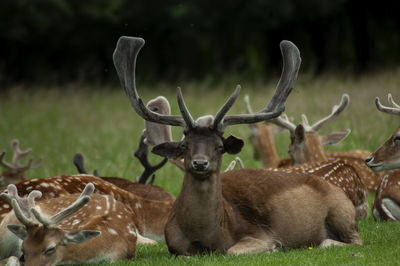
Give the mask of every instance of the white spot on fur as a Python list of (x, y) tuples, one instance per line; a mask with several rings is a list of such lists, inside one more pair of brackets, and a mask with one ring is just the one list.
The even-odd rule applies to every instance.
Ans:
[(117, 231), (111, 228), (108, 228), (108, 232), (113, 235), (118, 235)]
[(142, 205), (140, 203), (136, 203), (135, 206), (135, 208), (142, 208)]
[(76, 219), (72, 222), (72, 225), (75, 225), (80, 223), (80, 220)]

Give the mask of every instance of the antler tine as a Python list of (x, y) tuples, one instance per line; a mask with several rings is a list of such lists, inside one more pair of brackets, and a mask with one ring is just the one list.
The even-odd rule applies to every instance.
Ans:
[[(134, 155), (140, 162), (143, 165), (144, 169), (143, 173), (142, 173), (138, 179), (138, 183), (145, 184), (150, 176), (164, 165), (168, 160), (167, 158), (164, 158), (161, 162), (156, 165), (153, 166), (149, 163), (148, 158), (148, 146), (144, 141), (145, 137), (143, 133), (140, 139), (139, 146), (137, 150), (135, 151)], [(152, 183), (151, 179), (149, 183)]]
[(400, 105), (399, 105), (396, 103), (395, 103), (391, 94), (392, 93), (388, 93), (388, 101), (391, 105), (392, 104), (393, 107), (397, 109), (400, 109)]
[(15, 165), (16, 168), (20, 168), (19, 164), (19, 160), (24, 156), (31, 152), (33, 150), (30, 148), (24, 151), (21, 150), (19, 146), (19, 142), (18, 139), (14, 139), (11, 141), (11, 145), (13, 149), (14, 154), (13, 157), (12, 164)]
[(302, 122), (303, 128), (304, 126), (305, 131), (311, 131), (312, 129), (312, 128), (309, 123), (308, 120), (307, 116), (305, 114), (301, 114)]
[(277, 125), (278, 126), (286, 129), (290, 131), (289, 132), (293, 133), (295, 131), (296, 127), (296, 125), (291, 122), (286, 114), (282, 114), (282, 115), (278, 117), (271, 120), (271, 122)]
[(220, 109), (217, 113), (214, 120), (213, 124), (213, 128), (219, 129), (220, 130), (224, 128), (224, 117), (229, 110), (232, 106), (236, 100), (240, 92), (241, 88), (241, 86), (239, 85), (237, 85), (235, 90), (233, 94), (230, 96), (226, 102)]
[(179, 108), (182, 116), (186, 124), (187, 129), (188, 128), (192, 128), (195, 126), (195, 122), (193, 118), (188, 110), (186, 106), (181, 92), (181, 88), (179, 86), (177, 89), (177, 99)]
[(131, 104), (134, 109), (140, 116), (146, 120), (153, 122), (164, 124), (184, 127), (186, 122), (179, 116), (161, 115), (151, 111), (144, 105), (138, 94), (136, 89), (135, 78), (136, 61), (138, 53), (145, 43), (145, 41), (141, 38), (121, 36), (118, 41), (113, 56), (114, 65), (118, 74), (122, 86), (131, 102)]
[(19, 221), (27, 227), (30, 227), (35, 225), (38, 224), (31, 219), (24, 215), (16, 199), (12, 199), (11, 202), (11, 204), (13, 208), (15, 215)]
[(377, 96), (375, 101), (377, 109), (380, 111), (391, 114), (400, 115), (400, 109), (398, 108), (388, 107), (381, 104), (379, 99)]
[(80, 153), (76, 153), (73, 158), (73, 162), (75, 166), (80, 174), (88, 174), (84, 166), (84, 158), (82, 154)]
[(49, 218), (41, 213), (35, 208), (30, 209), (38, 221), (47, 227), (55, 226), (64, 219), (78, 211), (86, 204), (90, 201), (90, 197), (93, 193), (95, 188), (93, 184), (92, 183), (88, 183), (85, 187), (78, 199), (69, 206), (56, 214)]
[(348, 106), (350, 100), (348, 94), (344, 93), (342, 96), (341, 101), (339, 105), (334, 105), (332, 109), (331, 114), (315, 123), (311, 127), (312, 130), (317, 131), (323, 126), (328, 123), (335, 118), (341, 113), (342, 113), (344, 109)]
[(0, 164), (6, 168), (10, 170), (13, 170), (14, 168), (14, 166), (4, 160), (4, 157), (6, 153), (7, 152), (3, 151), (0, 154)]
[(247, 95), (245, 95), (244, 100), (245, 103), (249, 114), (252, 114), (253, 112), (252, 108), (250, 104), (249, 96)]
[(297, 47), (291, 41), (282, 41), (280, 45), (283, 59), (283, 66), (282, 73), (275, 92), (271, 100), (267, 106), (261, 110), (253, 114), (246, 114), (226, 116), (223, 120), (223, 128), (230, 125), (248, 123), (252, 123), (269, 120), (278, 116), (285, 110), (285, 102), (290, 93), (297, 78), (297, 74), (301, 63), (300, 53)]

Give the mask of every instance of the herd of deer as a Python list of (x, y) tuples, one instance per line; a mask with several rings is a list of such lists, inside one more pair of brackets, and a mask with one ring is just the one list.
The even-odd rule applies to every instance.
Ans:
[[(248, 97), (245, 98), (249, 114), (226, 115), (239, 95), (239, 85), (215, 116), (207, 115), (194, 120), (186, 106), (179, 87), (176, 94), (181, 116), (170, 115), (170, 107), (166, 98), (159, 96), (145, 105), (137, 92), (135, 82), (136, 57), (145, 42), (142, 38), (120, 37), (113, 56), (117, 73), (134, 110), (145, 120), (145, 129), (135, 155), (146, 169), (136, 183), (118, 177), (100, 177), (96, 170), (92, 176), (86, 172), (82, 155), (77, 154), (73, 161), (80, 175), (64, 175), (38, 179), (25, 179), (25, 171), (38, 166), (42, 160), (21, 165), (19, 160), (31, 150), (21, 151), (17, 140), (12, 141), (14, 156), (11, 163), (4, 161), (5, 152), (0, 153), (0, 163), (6, 170), (1, 174), (0, 223), (0, 259), (9, 265), (19, 265), (21, 260), (27, 265), (55, 265), (61, 263), (94, 263), (102, 261), (114, 262), (135, 257), (137, 244), (155, 243), (165, 241), (170, 252), (177, 255), (190, 255), (215, 251), (230, 254), (269, 252), (283, 248), (295, 248), (313, 245), (323, 247), (334, 245), (361, 245), (362, 241), (358, 234), (357, 219), (368, 216), (367, 192), (376, 192), (372, 212), (376, 220), (400, 220), (400, 170), (392, 170), (400, 167), (400, 128), (374, 153), (362, 150), (343, 152), (324, 152), (324, 145), (338, 143), (349, 134), (349, 130), (334, 132), (326, 136), (317, 135), (318, 130), (339, 115), (349, 103), (349, 96), (344, 94), (339, 105), (334, 106), (330, 115), (310, 126), (306, 116), (302, 114), (302, 123), (296, 126), (283, 113), (286, 100), (293, 88), (301, 62), (300, 54), (296, 46), (288, 41), (282, 41), (280, 46), (283, 58), (283, 70), (274, 95), (269, 103), (258, 112), (252, 112)], [(266, 169), (246, 169), (238, 158), (221, 174), (222, 153), (238, 154), (245, 142), (233, 136), (223, 137), (226, 127), (236, 124), (250, 124), (251, 141)], [(155, 171), (163, 166), (169, 160), (185, 173), (180, 194), (175, 198), (163, 188), (152, 185)], [(279, 158), (275, 149), (274, 133), (286, 128), (290, 134), (289, 158)], [(376, 104), (379, 111), (400, 115), (400, 108), (388, 94), (391, 107), (383, 106), (377, 97)], [(147, 159), (147, 144), (153, 146), (152, 152), (165, 158), (153, 167)], [(178, 142), (172, 142), (171, 126), (183, 126), (184, 138)], [(237, 162), (240, 169), (233, 170)]]

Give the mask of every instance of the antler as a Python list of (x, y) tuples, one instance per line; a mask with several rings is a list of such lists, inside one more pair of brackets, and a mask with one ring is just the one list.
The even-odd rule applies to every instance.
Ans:
[[(172, 141), (171, 126), (152, 122), (145, 120), (145, 129), (143, 133), (145, 137), (145, 143), (152, 146), (158, 145), (158, 144)], [(146, 106), (152, 111), (161, 114), (166, 115), (170, 115), (170, 105), (167, 99), (163, 96), (159, 96), (149, 101)]]
[(296, 125), (291, 122), (286, 114), (282, 114), (282, 115), (278, 117), (271, 120), (271, 122), (277, 125), (278, 126), (286, 129), (290, 131), (288, 132), (294, 133), (295, 129), (296, 129)]
[(4, 151), (0, 153), (0, 164), (7, 168), (7, 169), (16, 171), (21, 172), (23, 172), (31, 168), (35, 168), (41, 163), (42, 159), (43, 158), (39, 158), (35, 163), (31, 158), (29, 161), (26, 165), (22, 166), (19, 161), (21, 160), (21, 158), (28, 154), (33, 150), (30, 148), (24, 151), (21, 151), (19, 146), (19, 142), (16, 138), (11, 141), (11, 146), (13, 150), (14, 153), (13, 158), (11, 163), (9, 163), (4, 160), (4, 156), (6, 152)]
[[(138, 183), (146, 184), (146, 183), (148, 179), (152, 174), (163, 166), (164, 166), (168, 159), (164, 158), (161, 162), (153, 166), (149, 163), (148, 158), (148, 145), (144, 142), (145, 138), (144, 134), (143, 134), (140, 139), (139, 146), (137, 150), (135, 151), (134, 155), (140, 162), (143, 165), (144, 169), (143, 173), (142, 173), (138, 179)], [(152, 184), (154, 181), (155, 175), (153, 175), (151, 180), (150, 180), (149, 184)]]
[(302, 114), (302, 123), (306, 131), (317, 131), (326, 124), (328, 123), (335, 118), (348, 106), (349, 102), (349, 95), (345, 93), (345, 94), (342, 95), (341, 101), (339, 105), (334, 105), (332, 109), (331, 114), (324, 118), (320, 120), (311, 126), (310, 125), (307, 118), (305, 114)]
[(69, 206), (51, 217), (50, 218), (43, 214), (36, 208), (35, 207), (31, 208), (31, 211), (38, 221), (44, 225), (46, 227), (51, 227), (55, 226), (59, 223), (64, 219), (78, 211), (86, 204), (90, 201), (90, 197), (93, 193), (95, 188), (93, 184), (92, 183), (88, 183), (78, 198), (78, 199)]
[(301, 63), (300, 53), (297, 47), (291, 41), (282, 41), (280, 45), (283, 61), (283, 67), (280, 79), (277, 86), (275, 93), (268, 105), (258, 112), (251, 114), (232, 115), (224, 117), (225, 113), (229, 110), (233, 103), (236, 99), (240, 89), (239, 85), (226, 103), (217, 114), (214, 123), (214, 127), (222, 129), (230, 125), (248, 123), (252, 123), (269, 120), (278, 116), (285, 110), (285, 102), (290, 93), (297, 78), (297, 74)]
[(378, 110), (383, 112), (391, 114), (400, 115), (400, 105), (399, 105), (396, 103), (394, 101), (391, 94), (389, 92), (388, 97), (388, 102), (393, 106), (391, 107), (385, 106), (381, 104), (379, 99), (377, 96), (375, 102), (376, 102), (376, 106)]
[[(187, 109), (179, 87), (177, 91), (178, 103), (182, 117), (178, 116), (164, 115), (158, 114), (148, 109), (143, 103), (136, 90), (135, 79), (136, 58), (139, 51), (144, 44), (144, 40), (140, 38), (127, 37), (123, 36), (118, 41), (113, 56), (114, 63), (121, 83), (125, 90), (131, 102), (132, 106), (139, 115), (146, 120), (153, 122), (164, 124), (191, 128), (196, 125), (194, 120)], [(283, 111), (285, 107), (284, 105), (287, 98), (291, 91), (296, 79), (301, 60), (299, 51), (295, 45), (288, 41), (282, 41), (280, 46), (283, 58), (283, 70), (276, 91), (269, 104), (257, 113), (225, 116), (225, 115), (231, 107), (236, 99), (240, 91), (240, 86), (237, 86), (235, 91), (229, 98), (216, 115), (213, 124), (213, 128), (221, 130), (230, 125), (246, 123), (253, 123), (270, 119), (279, 116)]]
[(185, 127), (185, 123), (182, 117), (179, 116), (163, 115), (158, 114), (148, 109), (143, 103), (136, 90), (135, 77), (136, 61), (137, 55), (145, 43), (145, 41), (141, 38), (121, 36), (118, 41), (113, 56), (114, 65), (117, 71), (121, 84), (124, 88), (127, 95), (131, 102), (131, 104), (134, 109), (140, 116), (146, 120), (163, 124)]
[(34, 207), (35, 203), (35, 199), (40, 198), (43, 194), (39, 191), (35, 190), (29, 193), (29, 194), (26, 198), (22, 198), (18, 196), (18, 192), (16, 186), (13, 184), (9, 184), (6, 191), (1, 194), (1, 197), (11, 204), (14, 210), (16, 216), (21, 223), (28, 227), (37, 224), (31, 217), (29, 210)]
[[(73, 162), (75, 166), (80, 174), (88, 174), (84, 166), (84, 158), (82, 154), (78, 153), (76, 153), (73, 158)], [(94, 176), (99, 177), (100, 177), (98, 171), (96, 170), (94, 170), (93, 173)]]

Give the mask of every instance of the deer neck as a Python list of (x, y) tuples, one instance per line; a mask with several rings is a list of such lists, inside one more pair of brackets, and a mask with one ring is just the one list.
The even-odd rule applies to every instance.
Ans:
[(226, 228), (224, 222), (230, 209), (227, 204), (222, 195), (222, 190), (219, 173), (214, 173), (207, 179), (202, 181), (197, 179), (190, 173), (186, 171), (181, 191), (176, 200), (175, 211), (176, 217), (180, 228), (191, 241), (198, 241), (203, 244), (209, 246), (218, 241), (222, 235), (226, 233)]

